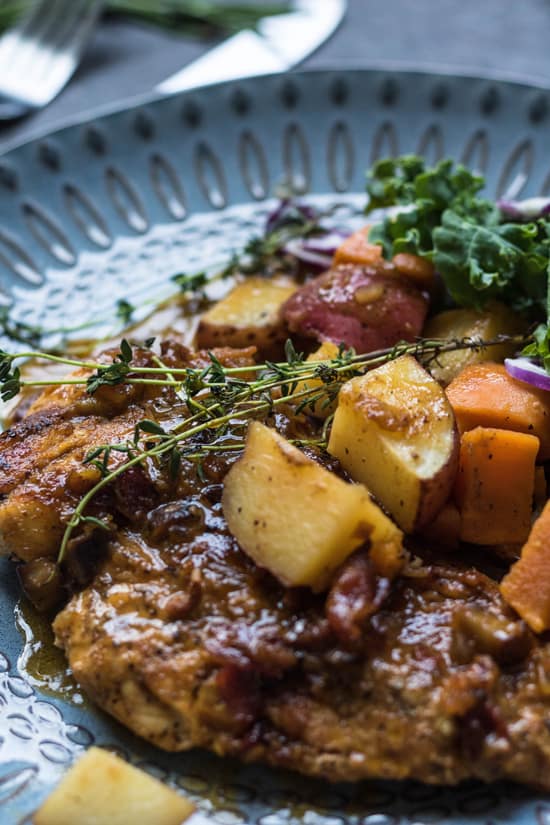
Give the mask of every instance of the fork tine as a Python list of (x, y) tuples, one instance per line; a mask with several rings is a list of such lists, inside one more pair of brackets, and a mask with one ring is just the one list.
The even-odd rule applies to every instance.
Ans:
[(62, 0), (41, 0), (34, 5), (27, 18), (21, 22), (19, 26), (4, 36), (0, 42), (0, 83), (5, 72), (15, 73), (33, 69), (32, 61), (48, 33), (54, 29)]
[(61, 88), (76, 65), (76, 59), (82, 47), (88, 36), (89, 29), (95, 21), (95, 14), (88, 0), (77, 0), (71, 3), (70, 13), (65, 17), (64, 24), (57, 29), (53, 38), (48, 40), (39, 69), (41, 80), (52, 88)]
[(65, 5), (70, 5), (70, 13), (66, 15), (64, 25), (59, 27), (56, 31), (54, 37), (48, 40), (45, 46), (40, 65), (35, 68), (40, 71), (40, 78), (42, 82), (47, 83), (53, 95), (62, 87), (76, 66), (77, 58), (88, 37), (90, 28), (94, 25), (97, 13), (98, 4), (89, 0), (64, 0)]
[(4, 49), (6, 56), (10, 56), (14, 48), (16, 48), (23, 38), (33, 37), (36, 29), (40, 27), (44, 19), (44, 12), (47, 11), (48, 3), (43, 0), (40, 2), (35, 2), (11, 30), (8, 31), (1, 39), (2, 46), (10, 46)]
[(71, 49), (75, 41), (81, 39), (81, 34), (87, 35), (97, 16), (97, 12), (100, 4), (95, 0), (64, 0), (64, 5), (71, 8), (71, 14), (66, 14), (66, 20), (64, 25), (59, 27), (51, 40), (49, 40), (48, 45), (55, 50)]
[(52, 86), (60, 89), (66, 81), (68, 74), (72, 73), (77, 64), (79, 55), (84, 45), (88, 39), (90, 30), (94, 25), (97, 14), (97, 10), (90, 10), (85, 15), (67, 34), (64, 43), (56, 57), (52, 59), (48, 70), (48, 81)]
[(36, 42), (32, 68), (33, 75), (42, 80), (46, 79), (53, 64), (58, 59), (63, 48), (63, 44), (67, 42), (74, 29), (79, 23), (79, 15), (82, 5), (81, 0), (53, 0), (56, 6), (55, 13), (53, 20), (54, 25), (50, 25), (44, 28), (40, 40)]
[(5, 33), (0, 40), (0, 51), (2, 62), (8, 63), (25, 38), (32, 37), (32, 33), (36, 27), (41, 25), (44, 17), (44, 11), (47, 10), (47, 3), (43, 1), (34, 4), (26, 15), (12, 28)]
[(49, 0), (35, 0), (31, 5), (29, 9), (16, 24), (14, 30), (20, 37), (29, 38), (36, 37), (43, 25), (48, 16), (48, 13), (55, 4), (55, 0), (47, 1)]
[(0, 39), (0, 92), (26, 102), (30, 107), (44, 105), (58, 93), (75, 69), (81, 51), (97, 19), (102, 4), (101, 0), (38, 0), (31, 15), (17, 28)]

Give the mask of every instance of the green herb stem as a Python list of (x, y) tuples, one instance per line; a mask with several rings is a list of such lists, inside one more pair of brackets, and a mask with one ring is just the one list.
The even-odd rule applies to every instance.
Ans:
[(158, 458), (172, 450), (177, 445), (208, 429), (217, 429), (235, 419), (246, 419), (261, 411), (268, 411), (271, 407), (293, 402), (312, 391), (305, 390), (294, 395), (283, 396), (266, 401), (259, 401), (252, 409), (236, 411), (229, 413), (196, 425), (158, 444), (151, 448), (138, 453), (100, 479), (82, 498), (75, 509), (68, 523), (63, 536), (58, 556), (57, 563), (61, 564), (65, 557), (69, 543), (75, 528), (84, 520), (84, 513), (88, 505), (100, 491), (126, 471), (148, 459)]
[[(416, 343), (401, 342), (393, 347), (373, 351), (365, 354), (351, 355), (346, 364), (334, 366), (337, 371), (342, 372), (350, 365), (368, 364), (369, 366), (384, 363), (389, 357), (396, 358), (403, 354), (412, 354), (416, 356), (428, 355), (433, 351), (437, 353), (478, 348), (482, 349), (507, 343), (512, 345), (523, 346), (533, 339), (530, 334), (502, 335), (489, 340), (483, 340), (474, 338), (454, 339), (421, 339)], [(93, 371), (107, 367), (105, 363), (76, 360), (37, 351), (8, 354), (10, 360), (44, 360)], [(173, 380), (153, 381), (160, 385), (179, 385), (174, 376), (201, 376), (205, 369), (188, 367), (182, 368), (168, 367), (161, 362), (158, 367), (135, 366), (134, 371), (139, 374), (166, 375), (168, 370)], [(271, 369), (287, 368), (288, 362), (272, 362), (239, 367), (224, 368), (224, 374), (232, 376), (254, 372), (267, 372)], [(300, 380), (315, 377), (313, 370), (320, 365), (332, 365), (333, 360), (305, 362), (293, 365), (292, 370), (293, 377)], [(43, 385), (87, 384), (85, 379), (63, 378), (40, 382), (31, 381), (26, 386)], [(203, 387), (212, 389), (224, 386), (224, 382), (204, 382)], [(146, 383), (145, 379), (129, 378), (127, 383)]]
[[(177, 447), (206, 431), (221, 432), (228, 425), (234, 425), (271, 410), (279, 405), (292, 404), (299, 410), (306, 404), (336, 397), (339, 388), (348, 378), (362, 374), (368, 369), (406, 354), (416, 355), (422, 359), (434, 359), (441, 353), (465, 348), (478, 349), (507, 342), (524, 343), (524, 336), (499, 336), (491, 341), (461, 340), (452, 342), (437, 340), (421, 341), (414, 344), (403, 343), (391, 348), (360, 356), (344, 352), (332, 360), (304, 363), (291, 347), (289, 351), (291, 362), (263, 365), (264, 376), (249, 382), (239, 380), (235, 389), (219, 380), (208, 382), (210, 386), (200, 388), (203, 397), (199, 400), (188, 392), (186, 398), (188, 407), (193, 413), (169, 432), (165, 432), (157, 422), (145, 420), (138, 423), (133, 443), (107, 445), (96, 449), (92, 458), (104, 451), (103, 463), (98, 464), (104, 475), (80, 500), (67, 524), (60, 547), (58, 563), (63, 562), (74, 531), (81, 523), (94, 518), (84, 515), (88, 505), (103, 488), (129, 469), (145, 461), (158, 459), (167, 454), (174, 456)], [(223, 451), (226, 445), (232, 451), (239, 449), (239, 445), (200, 444), (192, 453), (177, 456), (178, 467), (182, 457), (198, 460), (214, 450)], [(108, 457), (112, 450), (128, 453), (128, 459), (115, 468), (108, 468)], [(147, 444), (153, 437), (158, 439), (154, 445), (142, 450), (138, 441), (140, 427), (147, 436)], [(232, 368), (224, 368), (213, 358), (210, 368), (214, 374), (227, 376)], [(188, 371), (188, 377), (205, 378), (205, 371), (196, 368)], [(170, 381), (152, 382), (169, 386), (178, 385), (185, 391), (185, 383)], [(325, 423), (321, 439), (310, 443), (322, 444), (326, 439), (329, 423)], [(316, 381), (314, 385), (297, 389), (306, 380)], [(229, 392), (228, 399), (217, 396), (221, 392)], [(273, 394), (281, 388), (281, 395)], [(129, 383), (135, 379), (125, 377)]]

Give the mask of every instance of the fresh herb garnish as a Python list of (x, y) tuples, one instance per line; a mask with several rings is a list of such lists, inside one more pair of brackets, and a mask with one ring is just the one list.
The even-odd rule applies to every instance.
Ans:
[(14, 341), (34, 347), (40, 346), (43, 331), (35, 325), (30, 325), (24, 322), (13, 319), (10, 315), (10, 307), (4, 305), (0, 307), (0, 332), (7, 337)]
[(21, 374), (18, 367), (13, 367), (14, 356), (0, 350), (0, 396), (3, 401), (8, 401), (17, 396), (21, 390)]
[(367, 174), (368, 212), (381, 207), (399, 206), (405, 207), (372, 228), (369, 238), (374, 242), (382, 244), (386, 258), (403, 251), (429, 257), (434, 253), (434, 230), (441, 225), (443, 213), (450, 208), (455, 213), (486, 225), (498, 223), (498, 210), (494, 203), (476, 196), (484, 185), (484, 179), (471, 173), (468, 169), (449, 160), (442, 161), (432, 168), (426, 168), (424, 159), (414, 156), (405, 156), (395, 159), (388, 159), (377, 162)]
[(449, 160), (442, 161), (432, 168), (427, 168), (424, 160), (412, 155), (392, 160), (384, 160), (376, 164), (367, 176), (368, 211), (381, 207), (396, 206), (397, 210), (371, 229), (369, 240), (382, 245), (386, 258), (403, 251), (418, 254), (432, 261), (453, 300), (460, 306), (482, 309), (489, 300), (497, 299), (525, 315), (530, 321), (543, 321), (526, 353), (540, 358), (550, 368), (550, 334), (548, 330), (548, 281), (550, 270), (550, 224), (544, 217), (527, 223), (505, 221), (496, 204), (479, 196), (485, 180)]
[(133, 318), (133, 315), (135, 311), (135, 307), (129, 302), (125, 299), (118, 299), (116, 306), (116, 317), (120, 319), (125, 326), (129, 325)]
[[(83, 524), (91, 524), (109, 530), (109, 524), (87, 514), (88, 506), (102, 489), (133, 466), (154, 462), (173, 479), (178, 475), (183, 458), (195, 462), (199, 473), (202, 462), (209, 453), (240, 450), (244, 440), (238, 437), (238, 429), (251, 418), (268, 416), (278, 406), (291, 404), (297, 412), (313, 411), (319, 402), (328, 404), (336, 397), (343, 383), (367, 370), (405, 354), (411, 354), (427, 365), (442, 353), (462, 349), (478, 350), (511, 341), (519, 346), (525, 342), (523, 336), (500, 336), (490, 342), (466, 339), (454, 341), (424, 340), (414, 343), (401, 343), (391, 348), (360, 355), (341, 346), (335, 358), (318, 362), (307, 362), (289, 341), (285, 348), (286, 361), (243, 367), (225, 367), (212, 353), (206, 368), (168, 367), (152, 354), (153, 367), (134, 364), (132, 346), (124, 339), (111, 364), (75, 360), (40, 352), (0, 353), (0, 389), (3, 398), (12, 398), (24, 387), (74, 384), (83, 386), (92, 396), (102, 385), (147, 384), (174, 391), (180, 403), (185, 405), (187, 412), (173, 429), (167, 430), (155, 419), (145, 418), (137, 423), (132, 437), (126, 442), (96, 446), (84, 460), (99, 471), (100, 479), (82, 498), (69, 519), (60, 549), (59, 561), (63, 560), (76, 529)], [(28, 358), (59, 363), (93, 372), (91, 376), (44, 380), (23, 379), (14, 361)], [(317, 443), (322, 447), (327, 436), (327, 423)], [(255, 372), (255, 378), (248, 377), (251, 371)]]
[(292, 272), (296, 270), (298, 263), (295, 257), (287, 252), (287, 246), (292, 240), (309, 238), (325, 234), (328, 230), (322, 223), (328, 214), (291, 198), (283, 198), (277, 208), (268, 217), (263, 234), (251, 238), (241, 253), (235, 254), (226, 266), (219, 273), (218, 277), (227, 278), (240, 274), (247, 275), (263, 274), (267, 276), (280, 271)]
[(119, 351), (114, 357), (111, 365), (98, 365), (97, 370), (87, 379), (86, 383), (88, 393), (93, 394), (102, 386), (114, 386), (125, 382), (125, 380), (129, 373), (133, 355), (131, 346), (126, 339), (122, 339)]
[(182, 293), (197, 292), (207, 285), (209, 280), (207, 274), (204, 272), (200, 272), (192, 275), (181, 273), (172, 276), (171, 280), (178, 286)]

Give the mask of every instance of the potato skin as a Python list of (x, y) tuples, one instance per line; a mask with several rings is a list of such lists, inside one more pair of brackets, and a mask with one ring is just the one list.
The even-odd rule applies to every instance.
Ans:
[(456, 477), (459, 445), (458, 433), (452, 409), (441, 387), (411, 356), (403, 356), (348, 382), (341, 389), (328, 447), (328, 452), (337, 457), (353, 479), (366, 485), (390, 513), (401, 528), (407, 533), (415, 532), (431, 521), (449, 498)]
[(412, 341), (421, 333), (428, 307), (428, 297), (399, 274), (392, 264), (382, 261), (378, 266), (343, 265), (332, 269), (309, 282), (299, 289), (287, 300), (282, 309), (282, 315), (292, 332), (322, 341), (331, 341), (337, 344), (343, 343), (361, 353), (392, 346), (400, 340)]
[(415, 521), (410, 532), (415, 532), (427, 526), (439, 513), (448, 500), (458, 467), (458, 432), (456, 442), (457, 448), (449, 457), (447, 462), (433, 478), (422, 481), (420, 485), (420, 503)]
[(256, 346), (260, 355), (264, 358), (278, 357), (289, 332), (286, 324), (280, 313), (280, 308), (296, 289), (294, 282), (286, 278), (272, 278), (251, 277), (233, 287), (228, 295), (209, 309), (200, 319), (196, 336), (196, 341), (198, 348), (210, 349), (221, 345), (237, 348)]
[(307, 456), (271, 428), (255, 421), (250, 424), (244, 454), (231, 469), (225, 479), (222, 501), (224, 515), (230, 530), (243, 550), (260, 566), (267, 569), (286, 586), (308, 586), (317, 592), (327, 588), (336, 570), (352, 552), (368, 541), (377, 558), (387, 561), (404, 558), (401, 548), (402, 533), (371, 499), (363, 485), (346, 482)]

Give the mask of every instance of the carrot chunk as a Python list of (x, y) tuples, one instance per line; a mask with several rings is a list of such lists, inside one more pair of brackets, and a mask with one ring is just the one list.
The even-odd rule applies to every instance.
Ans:
[(520, 559), (514, 564), (501, 583), (500, 589), (503, 597), (517, 612), (533, 630), (538, 633), (550, 629), (550, 500), (534, 524), (527, 541), (522, 550)]
[(382, 247), (377, 244), (368, 243), (368, 232), (371, 227), (367, 226), (348, 236), (336, 250), (333, 262), (334, 265), (349, 264), (366, 265), (365, 266), (378, 264), (382, 258)]
[(492, 427), (535, 435), (540, 439), (539, 462), (550, 458), (550, 392), (539, 390), (524, 382), (518, 381), (508, 375), (503, 364), (488, 363), (472, 364), (465, 368), (447, 387), (446, 392), (455, 414), (459, 431), (463, 433), (476, 427)]
[(429, 261), (417, 255), (409, 253), (399, 253), (393, 257), (393, 263), (399, 272), (422, 289), (429, 289), (433, 286), (435, 271), (433, 264)]
[(479, 427), (462, 434), (459, 468), (455, 490), (455, 497), (461, 516), (460, 539), (464, 541), (485, 545), (492, 545), (508, 542), (525, 542), (530, 530), (535, 477), (535, 462), (540, 442), (536, 436), (500, 429)]
[[(368, 241), (370, 226), (366, 226), (347, 237), (336, 250), (333, 261), (334, 266), (345, 264), (354, 264), (362, 266), (377, 266), (382, 260), (382, 247), (378, 244), (373, 244)], [(421, 289), (430, 289), (433, 285), (435, 270), (432, 263), (416, 255), (408, 253), (398, 253), (392, 260), (396, 273), (403, 276), (412, 283)]]

